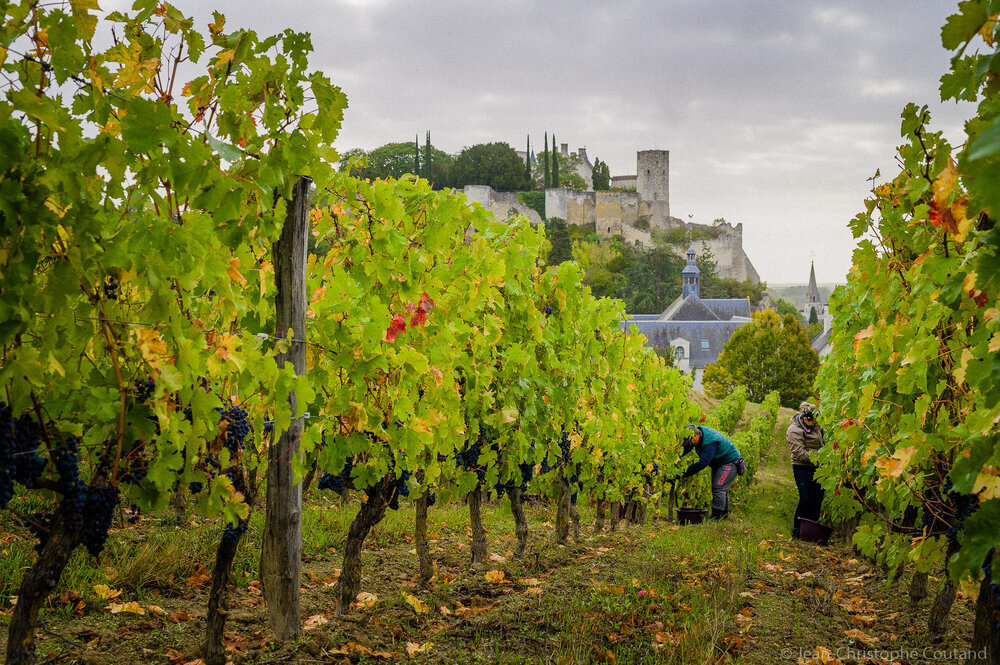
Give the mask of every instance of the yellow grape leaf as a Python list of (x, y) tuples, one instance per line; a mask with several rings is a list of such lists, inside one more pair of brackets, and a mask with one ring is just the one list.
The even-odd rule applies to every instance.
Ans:
[(494, 569), (489, 571), (484, 574), (486, 580), (492, 583), (502, 583), (505, 579), (505, 574), (503, 571)]
[(103, 600), (110, 600), (121, 595), (122, 591), (119, 589), (112, 589), (106, 585), (100, 584), (93, 587), (94, 592)]
[[(980, 502), (995, 498), (1000, 498), (1000, 478), (997, 467), (991, 466), (983, 468), (977, 477), (973, 487), (972, 494), (978, 494)], [(979, 495), (980, 490), (984, 493)]]
[(510, 423), (515, 422), (518, 411), (516, 407), (509, 407), (500, 411), (506, 422)]
[(995, 353), (1000, 350), (1000, 332), (994, 334), (989, 343), (988, 349), (990, 353)]
[(273, 276), (274, 272), (273, 262), (268, 261), (263, 261), (259, 269), (260, 276), (259, 280), (260, 284), (260, 297), (263, 298), (266, 294), (269, 276)]
[(946, 205), (958, 181), (958, 175), (955, 162), (949, 157), (949, 164), (941, 172), (933, 184), (934, 202), (938, 208), (944, 208)]
[(407, 604), (411, 606), (418, 614), (425, 614), (429, 612), (429, 607), (414, 595), (404, 594), (404, 598)]
[(407, 653), (412, 656), (417, 653), (423, 653), (429, 651), (433, 646), (433, 642), (429, 641), (422, 645), (412, 642), (407, 642), (406, 647)]
[(323, 625), (329, 622), (327, 618), (321, 614), (317, 614), (307, 618), (303, 624), (303, 630), (310, 630)]
[(582, 435), (578, 432), (574, 432), (569, 435), (570, 449), (575, 449), (582, 445)]
[(220, 66), (228, 63), (232, 61), (235, 55), (235, 49), (229, 49), (218, 54), (216, 65)]
[(975, 218), (971, 218), (966, 217), (968, 210), (968, 201), (962, 198), (955, 201), (950, 207), (951, 213), (956, 222), (957, 228), (957, 232), (950, 233), (955, 243), (961, 243), (965, 240), (969, 230), (972, 228)]
[(133, 601), (122, 604), (110, 603), (108, 607), (112, 614), (116, 614), (124, 612), (140, 615), (144, 615), (146, 612), (136, 601)]
[(421, 432), (430, 433), (431, 429), (427, 422), (423, 419), (418, 417), (413, 417), (410, 421), (410, 429), (414, 431)]
[(141, 328), (135, 328), (133, 331), (137, 339), (136, 344), (143, 356), (145, 360), (155, 367), (159, 366), (160, 359), (167, 354), (167, 348), (165, 343), (161, 340), (159, 332), (153, 329)]
[(884, 470), (886, 474), (893, 477), (897, 477), (901, 475), (909, 465), (913, 457), (917, 451), (917, 447), (904, 447), (896, 450), (892, 457), (888, 458), (881, 458), (875, 462), (876, 467)]
[(229, 262), (229, 267), (227, 271), (228, 276), (235, 282), (239, 282), (243, 287), (247, 287), (247, 280), (243, 277), (239, 271), (240, 263), (239, 257), (232, 257)]

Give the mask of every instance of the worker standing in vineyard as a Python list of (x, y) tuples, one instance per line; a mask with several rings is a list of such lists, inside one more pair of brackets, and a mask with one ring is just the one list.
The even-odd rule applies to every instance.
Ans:
[(729, 510), (729, 490), (736, 477), (745, 473), (746, 465), (740, 453), (733, 443), (724, 434), (706, 426), (687, 425), (682, 442), (683, 455), (694, 450), (700, 458), (690, 466), (681, 477), (686, 478), (694, 475), (709, 466), (712, 470), (712, 519), (727, 518)]
[(792, 537), (799, 538), (801, 518), (818, 521), (824, 496), (824, 490), (814, 478), (815, 466), (813, 459), (815, 454), (823, 445), (823, 431), (817, 421), (816, 407), (808, 402), (802, 402), (799, 407), (799, 412), (792, 419), (786, 431), (786, 440), (790, 447), (793, 474), (799, 493), (799, 499), (793, 520)]

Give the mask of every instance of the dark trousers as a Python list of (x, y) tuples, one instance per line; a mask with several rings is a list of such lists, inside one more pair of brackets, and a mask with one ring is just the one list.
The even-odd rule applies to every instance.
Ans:
[(712, 506), (713, 510), (721, 513), (729, 511), (729, 492), (731, 487), (737, 476), (737, 471), (735, 463), (728, 463), (713, 471), (712, 491), (713, 495)]
[(799, 494), (799, 499), (794, 516), (792, 533), (796, 538), (799, 534), (800, 524), (800, 518), (818, 521), (824, 496), (824, 490), (814, 479), (815, 466), (794, 464), (792, 468), (795, 481)]

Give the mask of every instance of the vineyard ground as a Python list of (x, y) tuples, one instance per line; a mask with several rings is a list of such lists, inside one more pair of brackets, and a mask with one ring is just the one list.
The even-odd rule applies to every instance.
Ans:
[[(890, 586), (883, 572), (841, 542), (825, 548), (791, 541), (787, 536), (796, 495), (782, 438), (778, 436), (754, 489), (723, 523), (679, 527), (659, 518), (646, 525), (621, 526), (615, 534), (592, 535), (594, 509), (581, 504), (583, 540), (563, 547), (552, 545), (554, 509), (545, 502), (528, 503), (531, 539), (527, 555), (513, 559), (514, 527), (506, 502), (492, 502), (485, 513), (492, 555), (488, 565), (470, 570), (467, 508), (459, 503), (431, 508), (429, 529), (437, 576), (426, 589), (416, 585), (411, 509), (392, 513), (370, 534), (363, 561), (365, 602), (346, 619), (333, 618), (333, 583), (339, 571), (341, 545), (356, 504), (344, 505), (326, 492), (311, 492), (305, 511), (302, 616), (306, 629), (298, 641), (281, 647), (268, 641), (265, 609), (255, 580), (259, 549), (244, 545), (238, 558), (227, 634), (232, 663), (357, 663), (405, 660), (427, 663), (716, 663), (809, 663), (818, 646), (846, 656), (842, 662), (891, 662), (865, 658), (864, 649), (927, 649), (928, 658), (896, 658), (901, 663), (954, 663), (942, 653), (969, 645), (974, 598), (969, 589), (960, 590), (947, 635), (935, 642), (925, 635), (929, 597), (912, 609), (905, 592), (909, 576)], [(40, 618), (39, 660), (102, 665), (197, 662), (197, 648), (203, 638), (209, 572), (218, 525), (190, 517), (182, 528), (169, 514), (115, 530), (100, 564), (78, 552)], [(12, 597), (22, 570), (31, 560), (32, 542), (26, 530), (11, 521), (8, 512), (0, 522), (0, 593), (5, 607), (0, 620), (0, 652), (4, 651)], [(259, 543), (259, 515), (248, 532), (250, 545)], [(105, 600), (96, 587), (102, 584), (121, 594)]]

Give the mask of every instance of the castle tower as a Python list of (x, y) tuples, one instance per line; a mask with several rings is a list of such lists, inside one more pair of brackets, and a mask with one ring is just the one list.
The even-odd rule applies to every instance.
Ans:
[(695, 251), (693, 243), (687, 251), (687, 263), (685, 267), (682, 271), (682, 298), (687, 298), (690, 294), (700, 299), (700, 271), (695, 262)]
[(669, 205), (669, 151), (663, 150), (647, 150), (637, 152), (637, 178), (636, 189), (641, 199), (645, 201), (662, 201)]

